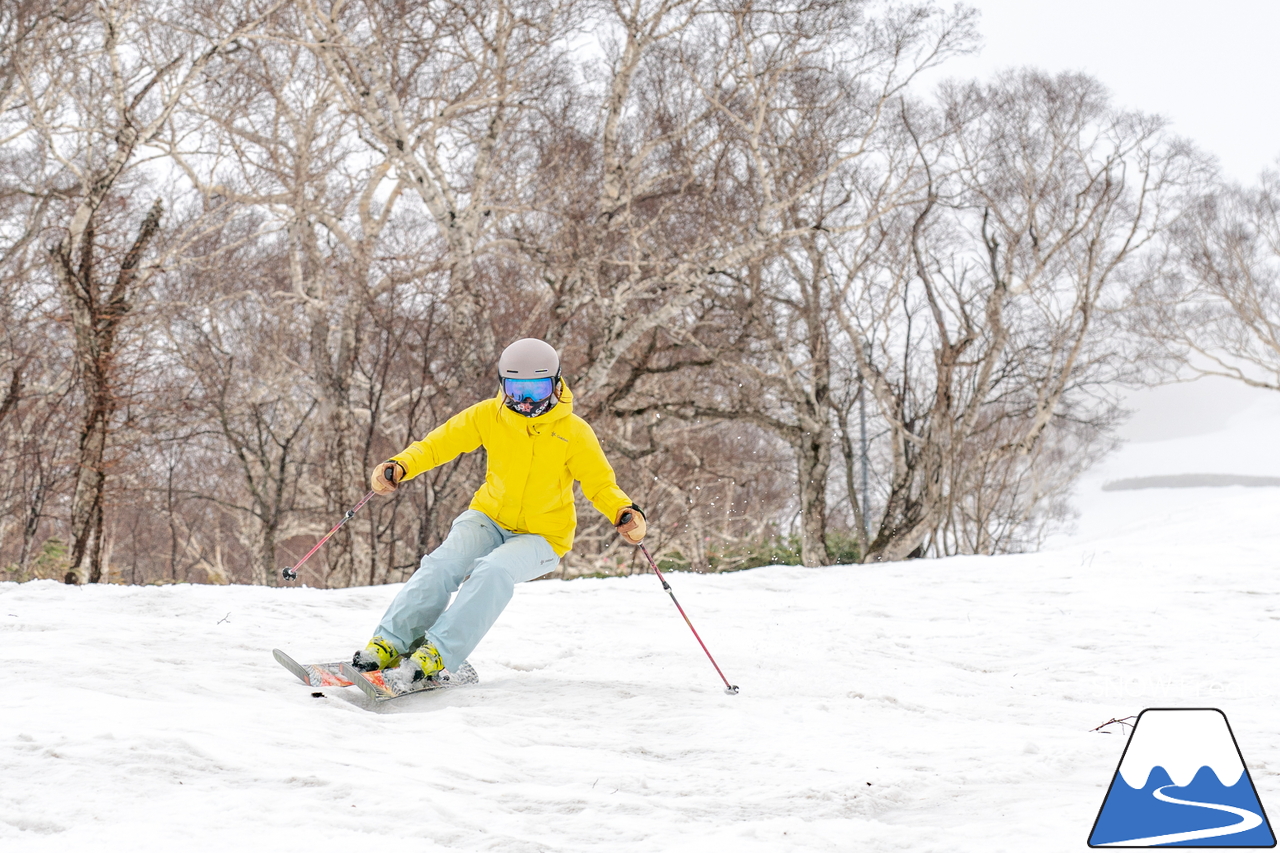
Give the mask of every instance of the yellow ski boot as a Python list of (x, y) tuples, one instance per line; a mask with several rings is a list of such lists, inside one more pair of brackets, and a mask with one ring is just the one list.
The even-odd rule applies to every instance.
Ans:
[(384, 680), (401, 690), (406, 690), (424, 679), (434, 677), (444, 670), (442, 659), (438, 650), (428, 641), (424, 641), (422, 645), (410, 655), (404, 658), (398, 666), (384, 672)]
[(365, 672), (392, 669), (401, 663), (402, 658), (399, 652), (387, 641), (381, 637), (374, 637), (369, 642), (366, 648), (355, 653), (352, 660), (352, 666), (357, 670)]

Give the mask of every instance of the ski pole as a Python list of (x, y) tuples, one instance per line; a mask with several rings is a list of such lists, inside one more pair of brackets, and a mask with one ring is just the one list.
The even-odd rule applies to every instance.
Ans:
[[(640, 543), (639, 548), (646, 558), (673, 602), (688, 625), (705, 653), (726, 685), (725, 692), (731, 695), (739, 693), (739, 687), (730, 683), (717, 664), (675, 596), (669, 584), (645, 546)], [(621, 521), (625, 524), (625, 516)]]
[[(286, 567), (281, 570), (281, 574), (284, 580), (289, 581), (296, 580), (298, 569), (314, 554), (348, 521), (374, 496), (375, 490), (370, 490), (354, 507), (346, 512), (341, 520), (321, 539), (313, 547), (294, 567)], [(394, 467), (389, 465), (386, 470), (385, 477), (394, 484)]]

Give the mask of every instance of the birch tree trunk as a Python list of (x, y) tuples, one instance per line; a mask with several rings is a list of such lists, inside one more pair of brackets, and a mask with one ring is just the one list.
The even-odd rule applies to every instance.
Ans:
[(70, 234), (53, 250), (53, 261), (64, 302), (71, 319), (82, 390), (83, 419), (80, 426), (77, 480), (71, 503), (71, 563), (65, 582), (84, 583), (83, 562), (89, 556), (88, 581), (96, 584), (102, 577), (103, 520), (104, 514), (103, 498), (107, 475), (107, 443), (121, 395), (115, 362), (117, 339), (135, 293), (142, 256), (161, 225), (162, 204), (157, 200), (144, 220), (118, 271), (109, 292), (105, 292), (94, 256), (95, 233), (91, 224), (85, 227), (77, 244), (70, 244)]

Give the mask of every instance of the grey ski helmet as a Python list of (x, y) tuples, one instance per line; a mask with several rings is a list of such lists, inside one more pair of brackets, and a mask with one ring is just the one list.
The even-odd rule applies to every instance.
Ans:
[(518, 414), (528, 417), (535, 417), (548, 411), (559, 402), (559, 390), (560, 370), (559, 358), (554, 348), (544, 341), (532, 338), (526, 338), (514, 342), (504, 350), (499, 360), (499, 376), (506, 406)]
[(558, 377), (560, 373), (560, 362), (556, 350), (547, 342), (534, 338), (523, 338), (509, 345), (500, 356), (498, 367), (500, 376), (506, 378), (531, 379), (549, 377)]

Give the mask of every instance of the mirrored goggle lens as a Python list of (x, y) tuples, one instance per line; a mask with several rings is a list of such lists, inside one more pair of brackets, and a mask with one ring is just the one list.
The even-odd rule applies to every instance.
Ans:
[(539, 402), (546, 399), (552, 395), (554, 388), (554, 378), (522, 379), (507, 378), (503, 380), (505, 393), (515, 401), (529, 400), (535, 402)]

